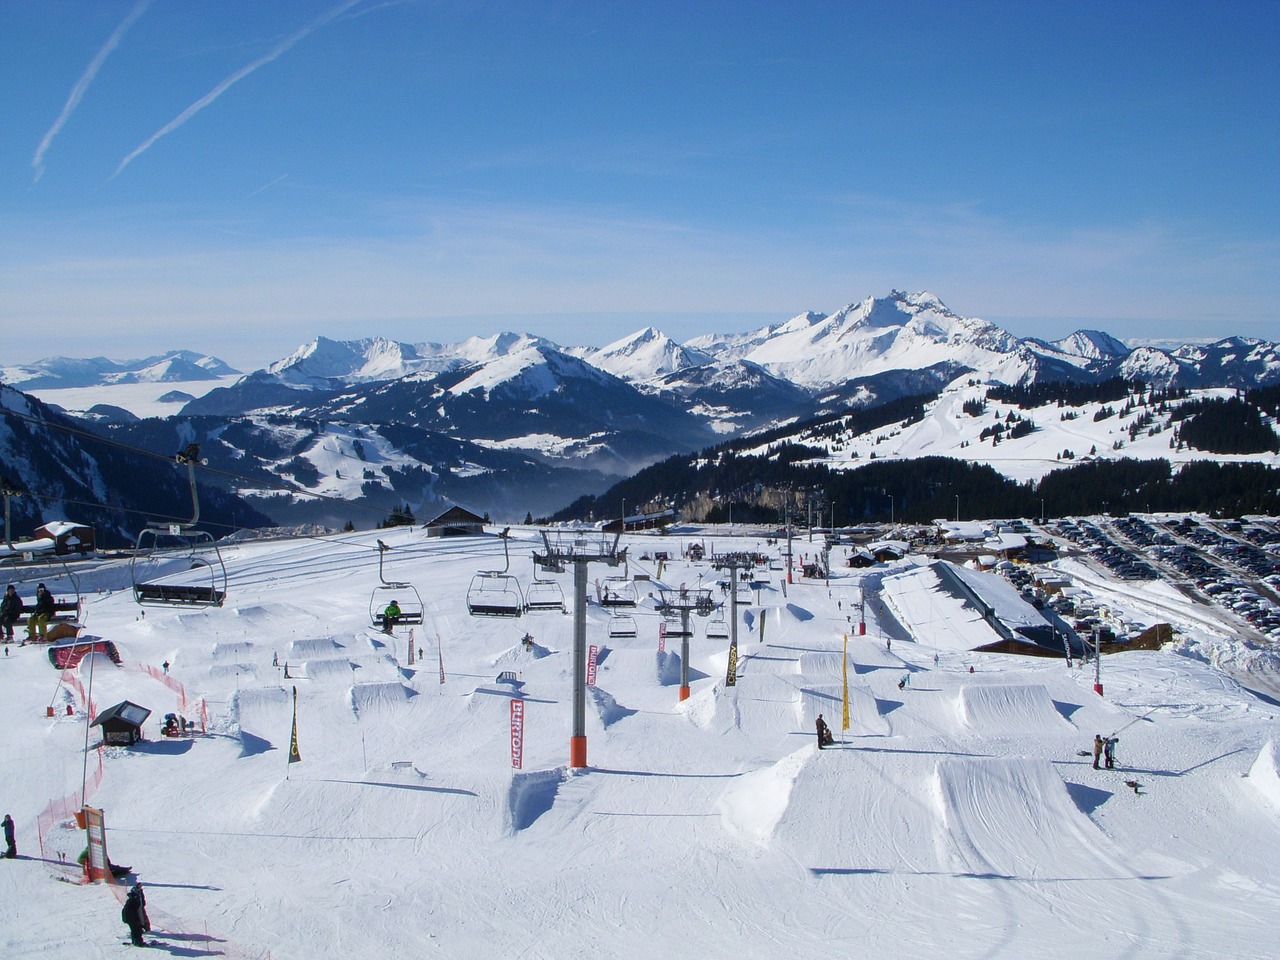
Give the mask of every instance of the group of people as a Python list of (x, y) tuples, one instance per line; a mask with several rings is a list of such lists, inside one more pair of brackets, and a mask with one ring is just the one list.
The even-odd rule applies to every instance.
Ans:
[[(55, 599), (42, 582), (37, 588), (35, 600), (28, 621), (27, 640), (45, 639), (48, 627), (56, 612)], [(28, 607), (18, 593), (15, 584), (9, 584), (0, 603), (0, 629), (3, 633), (5, 642), (11, 642), (14, 637), (14, 626)]]
[(1099, 734), (1095, 734), (1093, 746), (1093, 769), (1099, 769), (1099, 761), (1102, 760), (1106, 769), (1114, 769), (1115, 763), (1115, 746), (1118, 741), (1118, 737), (1104, 737)]

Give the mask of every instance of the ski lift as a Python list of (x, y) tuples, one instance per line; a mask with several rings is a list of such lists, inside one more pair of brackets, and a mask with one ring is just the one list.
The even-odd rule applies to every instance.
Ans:
[(422, 624), (424, 617), (424, 610), (421, 598), (415, 587), (410, 582), (388, 581), (384, 574), (384, 554), (391, 549), (382, 540), (378, 540), (379, 556), (379, 583), (371, 593), (369, 609), (370, 621), (373, 626), (386, 629), (385, 609), (393, 599), (402, 611), (392, 624)]
[(638, 598), (635, 583), (624, 577), (609, 577), (604, 580), (600, 602), (601, 606), (633, 608), (637, 606)]
[(637, 626), (634, 617), (624, 614), (615, 614), (610, 617), (608, 625), (608, 637), (613, 638), (629, 638), (637, 636)]
[(506, 564), (502, 570), (480, 571), (473, 578), (469, 587), (466, 600), (469, 614), (473, 616), (508, 617), (520, 617), (525, 609), (525, 601), (517, 578), (508, 572), (510, 563), (508, 541), (510, 532), (507, 527), (500, 536), (503, 541)]
[(135, 598), (139, 604), (202, 607), (223, 605), (227, 591), (227, 572), (212, 534), (198, 528), (199, 506), (195, 475), (195, 464), (200, 463), (198, 443), (192, 443), (174, 457), (174, 462), (187, 466), (194, 513), (190, 521), (179, 523), (150, 523), (139, 533), (130, 566), (130, 575)]

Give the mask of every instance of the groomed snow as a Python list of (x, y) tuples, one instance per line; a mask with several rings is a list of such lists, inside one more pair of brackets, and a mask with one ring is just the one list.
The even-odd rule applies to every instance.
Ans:
[[(1273, 742), (1278, 709), (1201, 660), (1158, 651), (1105, 657), (1105, 698), (1092, 692), (1093, 674), (1051, 659), (974, 654), (953, 641), (955, 605), (930, 601), (927, 577), (906, 577), (892, 604), (866, 603), (864, 635), (857, 632), (859, 595), (879, 596), (884, 567), (786, 585), (780, 572), (741, 613), (738, 683), (726, 687), (727, 641), (705, 639), (702, 619), (690, 644), (691, 698), (678, 701), (681, 641), (669, 637), (661, 654), (652, 590), (718, 578), (708, 563), (628, 564), (640, 590), (636, 638), (607, 637), (608, 612), (590, 604), (587, 639), (599, 648), (597, 684), (586, 700), (589, 768), (570, 770), (572, 617), (556, 612), (506, 619), (468, 617), (464, 600), (473, 572), (503, 566), (497, 538), (426, 539), (417, 529), (240, 543), (224, 550), (231, 581), (226, 606), (202, 611), (136, 606), (129, 590), (98, 594), (97, 583), (120, 583), (120, 567), (104, 560), (80, 569), (90, 632), (114, 640), (124, 665), (99, 657), (61, 676), (40, 646), (12, 646), (0, 658), (3, 805), (16, 821), (19, 859), (0, 865), (0, 956), (119, 958), (121, 889), (73, 883), (84, 834), (41, 812), (89, 784), (89, 803), (105, 810), (109, 855), (145, 882), (157, 950), (177, 956), (273, 957), (775, 958), (792, 954), (859, 958), (1273, 958), (1280, 903), (1280, 814)], [(385, 636), (368, 622), (381, 536), (393, 549), (387, 577), (414, 583), (425, 603), (426, 623)], [(86, 754), (85, 698), (103, 708), (127, 698), (150, 709), (144, 744), (107, 750)], [(172, 710), (200, 723), (204, 704), (206, 734), (190, 739), (161, 738), (157, 724)], [(1095, 733), (1118, 735), (1118, 769), (1093, 771), (1088, 751)], [(511, 769), (510, 704), (517, 697), (525, 708), (524, 768)], [(527, 584), (535, 532), (515, 530), (513, 568)], [(682, 552), (692, 535), (635, 540), (630, 553)], [(718, 533), (715, 550), (765, 550), (762, 540)], [(837, 742), (819, 752), (812, 724), (821, 711)], [(287, 765), (296, 687), (300, 763)], [(1220, 642), (1189, 620), (1178, 624), (1205, 643)], [(852, 724), (841, 729), (846, 666)], [(592, 565), (591, 580), (623, 572)], [(572, 570), (557, 577), (571, 598)]]

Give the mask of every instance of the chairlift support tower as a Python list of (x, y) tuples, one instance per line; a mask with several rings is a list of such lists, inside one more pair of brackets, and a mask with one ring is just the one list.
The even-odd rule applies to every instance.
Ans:
[(664, 613), (679, 613), (681, 620), (681, 684), (679, 690), (679, 700), (684, 701), (690, 696), (689, 675), (689, 641), (690, 637), (689, 618), (692, 612), (704, 617), (709, 615), (714, 607), (710, 588), (690, 588), (682, 586), (678, 588), (666, 588), (662, 590), (662, 597), (659, 609)]
[(606, 534), (595, 537), (557, 538), (554, 543), (548, 531), (543, 531), (544, 553), (534, 552), (534, 563), (548, 571), (562, 571), (566, 565), (572, 564), (574, 572), (574, 594), (573, 717), (570, 745), (570, 767), (575, 768), (587, 768), (587, 739), (585, 730), (587, 653), (586, 628), (588, 565), (594, 561), (615, 567), (625, 559), (625, 548), (619, 549), (620, 532), (609, 539)]
[[(738, 570), (748, 570), (754, 568), (754, 559), (747, 553), (731, 553), (713, 558), (713, 567), (720, 569), (727, 569), (730, 573), (730, 648), (732, 652), (729, 659), (730, 664), (736, 667), (738, 643)], [(736, 685), (736, 670), (726, 676), (726, 686)]]

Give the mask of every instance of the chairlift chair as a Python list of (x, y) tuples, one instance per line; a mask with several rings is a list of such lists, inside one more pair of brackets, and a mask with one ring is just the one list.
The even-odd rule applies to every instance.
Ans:
[(605, 579), (602, 590), (600, 604), (605, 607), (618, 607), (633, 608), (637, 606), (638, 598), (635, 583), (625, 577), (610, 577)]
[(637, 636), (637, 626), (634, 617), (624, 614), (613, 614), (610, 618), (608, 625), (608, 637), (613, 638), (629, 638)]
[[(4, 584), (13, 584), (27, 607), (18, 623), (26, 622), (30, 615), (38, 585), (43, 583), (55, 601), (55, 613), (51, 622), (76, 622), (83, 625), (84, 599), (80, 591), (77, 577), (60, 555), (52, 553), (28, 560), (20, 553), (14, 553), (0, 562), (0, 578)], [(13, 546), (20, 551), (22, 543)]]
[(414, 625), (424, 623), (424, 607), (420, 596), (413, 584), (405, 581), (389, 581), (384, 576), (384, 554), (391, 549), (382, 541), (378, 539), (379, 557), (379, 583), (371, 593), (369, 609), (371, 625), (386, 630), (385, 609), (394, 599), (402, 611), (393, 624), (405, 624)]
[(567, 612), (565, 596), (561, 585), (554, 579), (538, 579), (536, 571), (536, 563), (534, 577), (527, 590), (525, 597), (526, 608), (531, 612), (540, 611), (558, 611), (563, 613)]
[(706, 629), (706, 637), (709, 639), (728, 639), (730, 635), (728, 625), (725, 617), (723, 611), (720, 611), (708, 621)]
[(176, 463), (187, 466), (193, 509), (192, 520), (176, 523), (150, 523), (139, 533), (130, 563), (130, 575), (135, 601), (140, 604), (197, 607), (222, 606), (227, 594), (227, 572), (213, 535), (199, 528), (199, 506), (195, 475), (195, 464), (201, 463), (198, 444), (192, 443), (173, 458)]
[(502, 536), (506, 565), (502, 570), (481, 571), (474, 575), (468, 590), (466, 601), (469, 614), (473, 616), (506, 617), (519, 617), (525, 612), (525, 601), (518, 579), (508, 572), (510, 563), (508, 541), (508, 531), (504, 530)]

